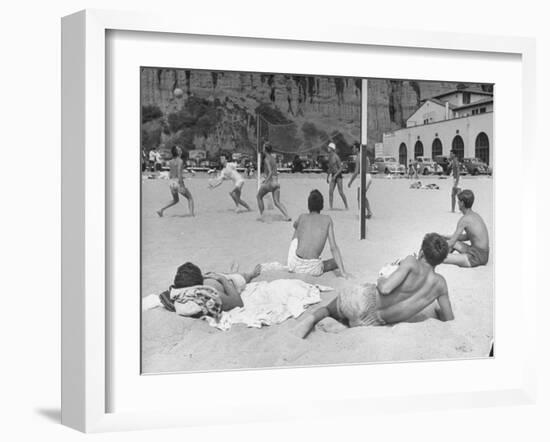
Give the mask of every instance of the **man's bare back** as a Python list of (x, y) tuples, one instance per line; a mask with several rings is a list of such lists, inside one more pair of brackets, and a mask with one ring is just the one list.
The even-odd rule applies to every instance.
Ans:
[[(475, 198), (472, 190), (463, 190), (457, 195), (459, 203), (459, 208), (463, 215), (458, 222), (454, 234), (446, 236), (450, 250), (459, 253), (450, 253), (445, 261), (446, 264), (453, 264), (462, 267), (477, 267), (487, 264), (489, 257), (489, 239), (488, 230), (485, 223), (480, 215), (472, 210), (472, 206)], [(466, 244), (467, 240), (471, 244)]]
[(484, 250), (489, 250), (489, 239), (488, 230), (484, 221), (480, 215), (477, 212), (472, 211), (462, 216), (458, 224), (462, 226), (467, 238), (471, 243), (473, 245)]
[(297, 256), (306, 259), (315, 259), (319, 258), (325, 246), (329, 234), (329, 230), (331, 223), (331, 217), (317, 213), (301, 214), (294, 224), (295, 232), (294, 237), (298, 238)]
[(397, 270), (387, 278), (380, 278), (377, 285), (380, 295), (378, 308), (380, 317), (387, 323), (396, 323), (408, 320), (430, 305), (441, 296), (447, 294), (447, 287), (444, 278), (435, 272), (429, 264), (412, 256), (408, 256), (400, 264)]
[(446, 321), (454, 319), (445, 279), (433, 270), (447, 257), (448, 247), (445, 238), (441, 235), (430, 233), (424, 237), (419, 257), (409, 256), (400, 262), (396, 269), (388, 276), (379, 278), (377, 284), (367, 284), (345, 288), (327, 305), (316, 309), (300, 320), (295, 329), (296, 334), (303, 338), (313, 329), (316, 323), (328, 316), (348, 323), (350, 327), (359, 326), (370, 326), (392, 324), (409, 320), (437, 300), (439, 306), (434, 310), (439, 320)]

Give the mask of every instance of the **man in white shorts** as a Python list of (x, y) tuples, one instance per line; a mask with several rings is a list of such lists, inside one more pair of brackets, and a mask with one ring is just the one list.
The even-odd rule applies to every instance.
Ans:
[[(324, 204), (322, 194), (317, 190), (312, 190), (308, 198), (308, 205), (309, 213), (301, 214), (294, 224), (295, 231), (289, 249), (287, 264), (290, 272), (306, 274), (317, 276), (329, 271), (339, 269), (342, 277), (348, 278), (349, 276), (345, 271), (340, 251), (335, 239), (333, 221), (329, 216), (321, 214)], [(323, 261), (320, 257), (328, 239), (333, 258)]]
[(241, 197), (242, 188), (244, 184), (244, 179), (238, 172), (236, 163), (228, 162), (225, 156), (221, 156), (220, 159), (223, 168), (218, 177), (209, 183), (209, 187), (212, 189), (219, 186), (225, 180), (232, 180), (234, 185), (233, 190), (229, 193), (236, 206), (236, 212), (239, 213), (239, 205), (242, 205), (248, 211), (252, 210), (247, 203), (242, 200)]
[(163, 216), (165, 210), (175, 205), (179, 202), (179, 194), (182, 194), (188, 201), (190, 216), (194, 216), (194, 203), (193, 198), (188, 188), (185, 186), (183, 177), (184, 165), (182, 158), (181, 159), (182, 149), (178, 146), (172, 146), (172, 158), (169, 162), (169, 176), (170, 180), (169, 185), (170, 190), (173, 200), (169, 204), (157, 211), (159, 218)]
[[(372, 217), (372, 212), (370, 206), (369, 201), (366, 194), (371, 184), (372, 180), (372, 175), (368, 172), (370, 172), (370, 161), (367, 155), (366, 160), (366, 176), (365, 199), (365, 203), (367, 211), (366, 218), (369, 219)], [(352, 151), (356, 157), (355, 162), (355, 166), (354, 171), (348, 183), (348, 188), (350, 188), (352, 183), (360, 172), (360, 150), (356, 144), (355, 144)], [(360, 185), (357, 189), (357, 198), (359, 209), (360, 207)]]

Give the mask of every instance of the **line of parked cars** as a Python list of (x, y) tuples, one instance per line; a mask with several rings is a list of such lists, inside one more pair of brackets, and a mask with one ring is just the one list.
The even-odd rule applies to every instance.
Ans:
[[(452, 171), (450, 157), (441, 155), (434, 158), (420, 156), (415, 158), (414, 162), (410, 163), (409, 167), (414, 167), (419, 175), (450, 175)], [(405, 165), (401, 164), (392, 156), (381, 156), (375, 158), (371, 166), (371, 172), (377, 174), (393, 175), (394, 174), (405, 175), (408, 171)], [(472, 174), (470, 175), (491, 174), (491, 168), (485, 163), (477, 158), (464, 158), (459, 162), (461, 175)]]

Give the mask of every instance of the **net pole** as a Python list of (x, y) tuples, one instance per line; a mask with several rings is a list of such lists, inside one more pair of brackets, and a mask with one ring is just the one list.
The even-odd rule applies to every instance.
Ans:
[(366, 170), (367, 144), (368, 136), (367, 138), (368, 120), (367, 116), (368, 104), (368, 79), (362, 79), (361, 96), (361, 134), (360, 157), (360, 175), (361, 179), (360, 188), (360, 239), (366, 239), (366, 206), (365, 202), (366, 192), (366, 175), (368, 171)]
[(260, 118), (261, 118), (259, 113), (256, 113), (257, 139), (257, 190), (259, 190), (261, 185), (260, 179), (261, 180), (260, 174), (261, 170), (261, 162), (260, 141)]

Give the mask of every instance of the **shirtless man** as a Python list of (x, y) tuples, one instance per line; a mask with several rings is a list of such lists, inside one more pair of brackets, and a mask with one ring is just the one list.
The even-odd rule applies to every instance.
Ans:
[[(288, 254), (287, 265), (290, 272), (307, 274), (315, 276), (319, 276), (324, 273), (332, 270), (339, 269), (342, 276), (346, 278), (350, 276), (345, 271), (340, 251), (336, 243), (332, 219), (329, 216), (320, 214), (323, 208), (323, 195), (317, 190), (312, 190), (308, 199), (308, 205), (309, 213), (305, 214), (301, 214), (294, 224), (295, 231), (291, 243)], [(320, 256), (328, 239), (333, 258), (328, 260), (323, 261)]]
[(213, 288), (220, 297), (222, 307), (222, 311), (229, 311), (236, 307), (242, 307), (243, 305), (241, 294), (247, 284), (257, 277), (261, 272), (261, 267), (258, 263), (251, 272), (239, 273), (231, 273), (227, 274), (210, 272), (203, 275), (200, 268), (191, 262), (188, 262), (178, 267), (173, 283), (168, 290), (162, 292), (159, 296), (161, 302), (165, 308), (171, 311), (175, 311), (174, 303), (170, 296), (171, 289), (179, 289), (196, 286), (207, 286)]
[[(472, 210), (472, 206), (475, 198), (472, 190), (462, 190), (457, 196), (459, 203), (459, 208), (463, 215), (457, 223), (457, 227), (454, 233), (444, 237), (448, 240), (449, 250), (459, 252), (449, 254), (444, 263), (449, 264), (453, 264), (462, 267), (475, 267), (487, 264), (489, 255), (489, 242), (488, 231), (485, 223), (480, 215)], [(463, 241), (470, 241), (469, 245)]]
[(460, 176), (460, 167), (457, 155), (455, 150), (451, 150), (450, 153), (451, 163), (449, 167), (451, 168), (451, 172), (453, 177), (453, 185), (451, 195), (451, 204), (452, 212), (455, 212), (457, 194), (460, 192), (459, 184)]
[(454, 319), (453, 313), (449, 298), (447, 285), (445, 279), (435, 272), (435, 267), (444, 260), (448, 252), (448, 247), (445, 238), (435, 233), (430, 233), (424, 237), (418, 259), (414, 256), (409, 256), (402, 260), (396, 270), (387, 277), (380, 277), (376, 284), (369, 284), (343, 289), (335, 299), (325, 306), (317, 308), (298, 321), (295, 331), (300, 337), (305, 338), (314, 327), (317, 322), (329, 316), (346, 323), (351, 327), (358, 326), (379, 326), (407, 321), (436, 301), (435, 314), (440, 321), (448, 321)]
[(236, 163), (228, 162), (225, 156), (221, 156), (220, 161), (223, 167), (224, 167), (216, 179), (209, 183), (209, 188), (213, 189), (219, 186), (225, 180), (233, 180), (234, 187), (229, 194), (234, 202), (236, 207), (235, 210), (238, 214), (239, 210), (239, 205), (242, 205), (249, 212), (251, 209), (248, 204), (241, 199), (241, 194), (244, 183), (244, 179), (238, 172)]
[(333, 195), (335, 186), (338, 186), (338, 191), (344, 203), (346, 211), (348, 208), (347, 200), (343, 190), (343, 165), (336, 151), (336, 146), (332, 141), (328, 146), (329, 155), (328, 160), (328, 166), (327, 183), (329, 183), (329, 207), (331, 211), (333, 208)]
[(268, 193), (272, 193), (274, 205), (280, 210), (284, 217), (284, 221), (291, 221), (291, 220), (284, 206), (280, 201), (280, 185), (278, 181), (278, 173), (276, 160), (272, 154), (272, 148), (269, 143), (265, 143), (264, 146), (265, 158), (264, 163), (267, 174), (257, 193), (257, 202), (261, 217), (263, 215), (264, 209), (263, 197)]
[(185, 186), (183, 177), (184, 165), (182, 158), (181, 159), (182, 149), (178, 146), (172, 146), (172, 158), (169, 162), (170, 191), (173, 199), (169, 204), (157, 211), (158, 216), (162, 217), (165, 210), (175, 205), (179, 202), (179, 194), (181, 193), (188, 201), (189, 214), (194, 217), (194, 203), (193, 198), (188, 188)]
[[(365, 199), (365, 203), (367, 211), (366, 218), (369, 219), (372, 217), (372, 212), (370, 206), (369, 201), (366, 195), (369, 188), (372, 182), (372, 175), (368, 172), (370, 172), (370, 161), (367, 155), (366, 160), (366, 178)], [(353, 146), (353, 154), (356, 155), (354, 171), (348, 183), (348, 188), (350, 188), (352, 183), (358, 175), (360, 171), (360, 165), (361, 159), (360, 154), (360, 150), (357, 146)], [(361, 208), (360, 201), (361, 190), (359, 186), (357, 190), (357, 198), (359, 210)]]

